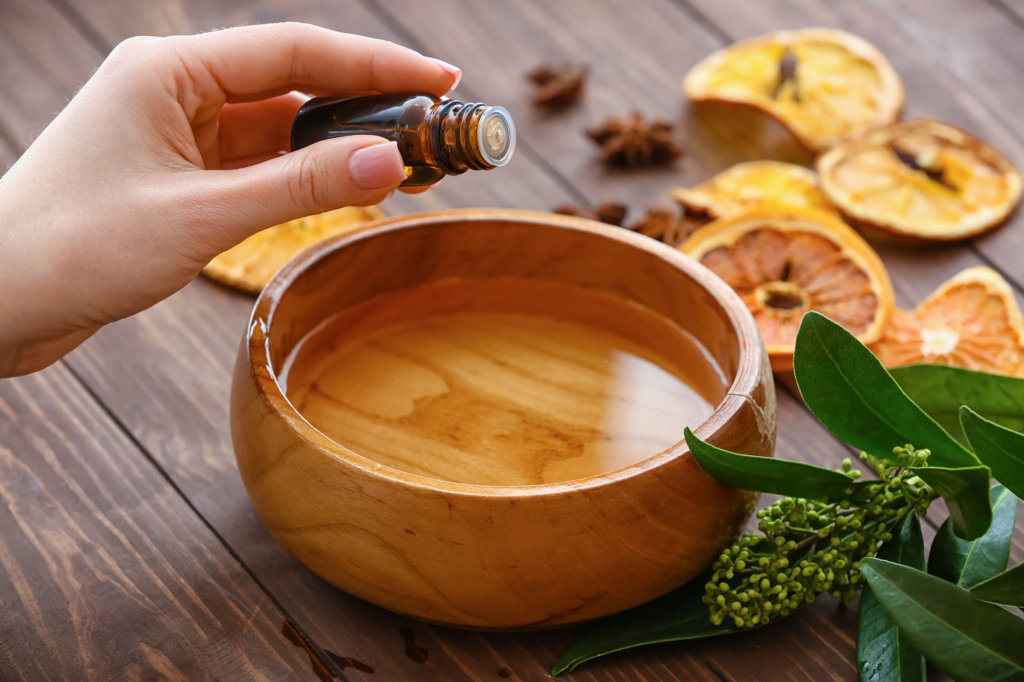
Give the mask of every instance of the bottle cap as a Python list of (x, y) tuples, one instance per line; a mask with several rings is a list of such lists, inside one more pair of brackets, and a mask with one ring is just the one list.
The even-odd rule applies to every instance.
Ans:
[(516, 142), (516, 132), (511, 116), (507, 110), (499, 106), (493, 106), (487, 108), (483, 114), (481, 122), (477, 128), (479, 150), (486, 161), (494, 166), (502, 166), (508, 163), (513, 153)]

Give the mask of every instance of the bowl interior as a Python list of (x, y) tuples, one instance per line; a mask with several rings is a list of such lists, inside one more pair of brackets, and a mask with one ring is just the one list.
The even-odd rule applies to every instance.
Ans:
[[(718, 278), (674, 250), (637, 235), (568, 217), (520, 212), (449, 213), (398, 218), (373, 229), (313, 248), (288, 265), (264, 291), (257, 308), (268, 326), (265, 351), (271, 376), (282, 378), (295, 372), (289, 365), (299, 344), (331, 317), (351, 313), (340, 325), (351, 329), (373, 318), (377, 327), (400, 323), (411, 310), (443, 315), (464, 310), (467, 296), (480, 298), (479, 292), (468, 294), (456, 284), (462, 281), (504, 282), (484, 301), (511, 314), (528, 311), (607, 331), (629, 342), (697, 387), (708, 407), (706, 419), (727, 393), (749, 395), (758, 382), (759, 357), (756, 330), (736, 296)], [(501, 452), (484, 453), (476, 470), (464, 452), (452, 451), (451, 458), (461, 469), (457, 476), (435, 472), (419, 461), (392, 461), (369, 448), (333, 435), (332, 452), (346, 458), (354, 453), (414, 475), (488, 485), (536, 485), (606, 473), (586, 468), (583, 455), (563, 461), (525, 462), (522, 446), (503, 461)], [(487, 400), (471, 394), (450, 425), (432, 416), (437, 441), (452, 441), (452, 431), (487, 422), (495, 412), (469, 413)], [(682, 422), (671, 439), (650, 445), (638, 456), (635, 445), (627, 458), (604, 461), (602, 465), (608, 472), (655, 456), (682, 438)], [(558, 381), (549, 386), (527, 386), (541, 399), (552, 399), (546, 415), (573, 400), (557, 399)], [(415, 303), (388, 304), (405, 291), (432, 285)], [(350, 432), (378, 429), (380, 413), (350, 426)], [(494, 446), (495, 432), (489, 432), (470, 447), (473, 451)], [(571, 289), (587, 292), (583, 297), (561, 302), (558, 292)], [(699, 356), (679, 350), (685, 338), (695, 339)], [(374, 398), (352, 398), (355, 408), (365, 413)], [(556, 432), (553, 440), (575, 448), (571, 436)], [(500, 352), (491, 365), (505, 364)], [(282, 410), (297, 409), (285, 399)], [(529, 435), (508, 439), (520, 443)]]

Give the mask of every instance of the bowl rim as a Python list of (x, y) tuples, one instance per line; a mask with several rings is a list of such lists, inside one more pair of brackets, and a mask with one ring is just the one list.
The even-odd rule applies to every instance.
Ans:
[(376, 461), (347, 448), (329, 438), (306, 420), (287, 398), (270, 363), (269, 334), (281, 297), (308, 268), (321, 259), (356, 242), (389, 232), (444, 222), (460, 221), (473, 222), (509, 221), (593, 233), (655, 255), (681, 270), (701, 285), (720, 305), (737, 336), (739, 355), (735, 377), (711, 415), (692, 431), (705, 441), (727, 425), (737, 412), (749, 403), (756, 410), (762, 409), (751, 399), (768, 369), (764, 344), (752, 315), (732, 288), (710, 270), (675, 248), (629, 230), (580, 217), (519, 209), (473, 208), (422, 212), (382, 218), (350, 232), (327, 239), (308, 248), (282, 267), (260, 293), (251, 312), (242, 345), (250, 380), (254, 383), (258, 398), (302, 439), (320, 453), (364, 472), (404, 486), (442, 493), (492, 498), (531, 497), (584, 492), (630, 479), (691, 454), (683, 439), (642, 460), (614, 470), (579, 479), (527, 485), (490, 485), (459, 482), (413, 474)]

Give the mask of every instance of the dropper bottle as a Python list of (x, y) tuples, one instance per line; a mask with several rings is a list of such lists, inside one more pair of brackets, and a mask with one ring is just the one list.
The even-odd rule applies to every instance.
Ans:
[(508, 163), (514, 150), (516, 139), (515, 127), (507, 110), (502, 107), (448, 100), (421, 93), (395, 93), (346, 99), (314, 98), (303, 105), (294, 118), (290, 146), (295, 150), (325, 139), (341, 136), (371, 134), (395, 141), (405, 162), (407, 177), (401, 186), (423, 186), (433, 184), (445, 176), (461, 174), (468, 170), (488, 170)]

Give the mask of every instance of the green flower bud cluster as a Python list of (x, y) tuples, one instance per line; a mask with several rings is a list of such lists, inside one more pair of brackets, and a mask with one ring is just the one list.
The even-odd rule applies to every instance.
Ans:
[(936, 494), (909, 469), (924, 464), (930, 452), (907, 446), (894, 448), (895, 464), (861, 452), (861, 459), (879, 474), (878, 480), (853, 483), (860, 475), (849, 460), (844, 460), (842, 469), (852, 480), (839, 499), (824, 498), (820, 500), (786, 497), (757, 512), (759, 533), (747, 533), (722, 552), (712, 567), (712, 576), (705, 586), (704, 603), (709, 606), (711, 622), (717, 626), (730, 619), (739, 627), (753, 627), (784, 616), (823, 593), (829, 593), (843, 601), (851, 599), (865, 581), (859, 570), (861, 559), (875, 554), (880, 544), (892, 539), (890, 530), (910, 512), (923, 513)]

